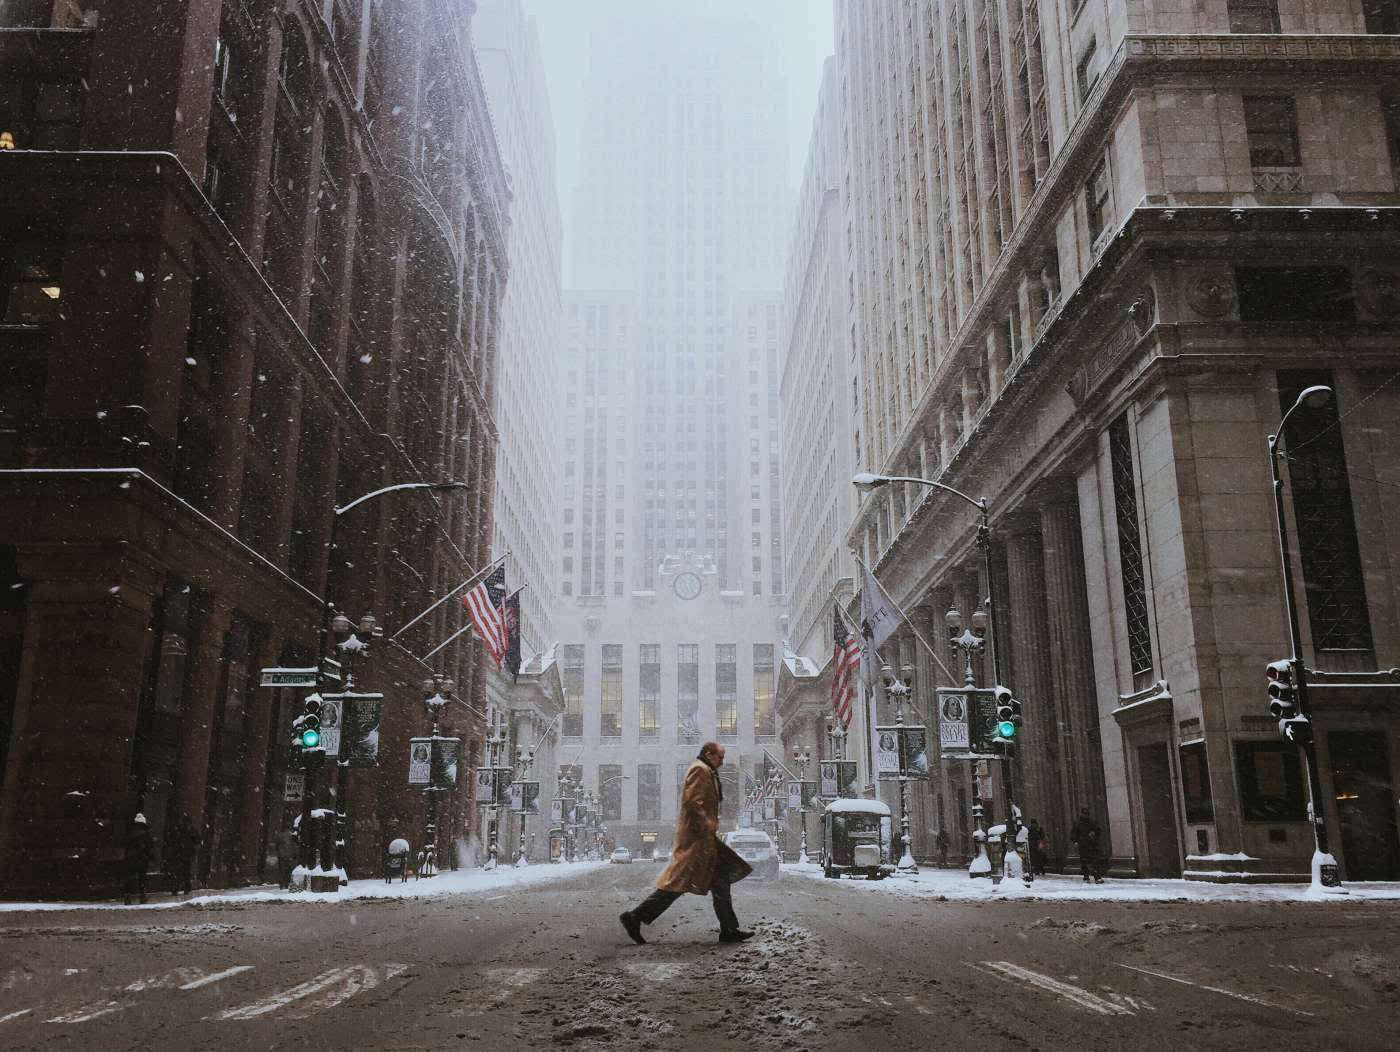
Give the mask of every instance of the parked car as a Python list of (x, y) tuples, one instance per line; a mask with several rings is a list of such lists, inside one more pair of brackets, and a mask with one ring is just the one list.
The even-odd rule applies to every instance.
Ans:
[(624, 847), (619, 847), (611, 853), (609, 862), (617, 864), (630, 864), (633, 860), (630, 851)]
[(767, 833), (759, 829), (745, 828), (731, 831), (725, 835), (724, 842), (753, 867), (753, 879), (764, 880), (778, 879), (780, 859), (772, 841)]

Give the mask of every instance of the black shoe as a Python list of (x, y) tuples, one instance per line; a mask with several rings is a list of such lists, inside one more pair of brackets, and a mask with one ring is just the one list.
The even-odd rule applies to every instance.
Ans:
[(719, 942), (724, 943), (739, 943), (747, 940), (753, 937), (755, 933), (752, 931), (735, 930), (720, 933)]
[(646, 941), (641, 932), (641, 922), (630, 910), (621, 914), (619, 919), (626, 932), (635, 943), (645, 945)]

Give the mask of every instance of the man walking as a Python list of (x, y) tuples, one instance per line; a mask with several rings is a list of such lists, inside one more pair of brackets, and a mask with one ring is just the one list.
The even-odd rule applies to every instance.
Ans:
[(1083, 881), (1087, 883), (1092, 879), (1096, 883), (1103, 883), (1102, 868), (1101, 825), (1090, 815), (1089, 808), (1081, 808), (1080, 813), (1070, 830), (1070, 838), (1076, 845), (1079, 852)]
[(139, 813), (134, 816), (125, 844), (125, 865), (124, 900), (126, 905), (130, 905), (133, 891), (139, 892), (139, 901), (144, 904), (147, 900), (146, 887), (146, 877), (152, 855), (152, 837), (144, 814)]
[(635, 909), (622, 913), (620, 919), (628, 935), (638, 944), (645, 944), (640, 925), (653, 923), (672, 903), (684, 894), (712, 895), (714, 910), (720, 924), (719, 942), (739, 943), (753, 936), (754, 932), (741, 930), (732, 905), (730, 885), (748, 875), (752, 868), (718, 838), (719, 808), (723, 793), (717, 771), (724, 761), (725, 749), (717, 742), (706, 742), (686, 773), (670, 863), (657, 881), (656, 890)]

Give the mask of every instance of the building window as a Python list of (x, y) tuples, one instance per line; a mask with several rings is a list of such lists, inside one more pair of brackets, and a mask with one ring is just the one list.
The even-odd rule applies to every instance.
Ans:
[(715, 663), (717, 732), (721, 738), (737, 735), (738, 731), (736, 644), (717, 644), (715, 650)]
[(1280, 29), (1277, 0), (1227, 0), (1227, 9), (1231, 33), (1261, 33), (1265, 34), (1278, 33)]
[(1236, 767), (1239, 779), (1239, 790), (1244, 820), (1261, 822), (1302, 821), (1306, 819), (1306, 805), (1301, 767), (1297, 750), (1294, 746), (1280, 742), (1241, 741), (1235, 743)]
[(642, 821), (657, 821), (660, 817), (660, 764), (639, 764), (637, 768), (637, 820)]
[(1300, 192), (1303, 188), (1295, 100), (1290, 96), (1244, 96), (1243, 101), (1244, 118), (1251, 166), (1254, 171), (1255, 189), (1261, 192)]
[[(1312, 641), (1318, 664), (1341, 671), (1368, 669), (1373, 665), (1373, 639), (1348, 477), (1345, 447), (1335, 395), (1326, 405), (1315, 408), (1302, 407), (1291, 417), (1285, 441), (1289, 485), (1295, 519), (1295, 536), (1301, 562)], [(1325, 371), (1291, 370), (1277, 373), (1281, 412), (1289, 409), (1303, 388), (1320, 383), (1335, 387), (1331, 374)]]
[(605, 821), (620, 821), (622, 814), (622, 803), (623, 775), (621, 765), (609, 764), (601, 764), (598, 770), (598, 794), (602, 816)]
[(1210, 783), (1206, 747), (1203, 741), (1180, 746), (1180, 763), (1184, 802), (1184, 815), (1187, 823), (1209, 823), (1214, 821), (1212, 792)]
[(616, 738), (622, 735), (623, 681), (623, 646), (616, 644), (603, 644), (602, 649), (600, 728), (601, 738)]
[(1088, 96), (1100, 74), (1096, 61), (1096, 39), (1091, 38), (1076, 65), (1076, 81), (1079, 93), (1079, 99), (1081, 104), (1087, 101)]
[(1120, 568), (1128, 633), (1129, 656), (1134, 688), (1139, 689), (1150, 684), (1153, 670), (1150, 631), (1150, 618), (1147, 601), (1132, 448), (1127, 415), (1121, 415), (1109, 427), (1109, 442)]
[[(576, 643), (562, 646), (561, 661), (561, 677), (564, 696), (563, 735), (569, 737), (580, 737), (583, 733), (582, 703), (585, 667), (584, 646)], [(565, 581), (565, 594), (568, 594), (567, 585)]]
[(639, 678), (640, 682), (639, 725), (639, 734), (642, 739), (655, 738), (659, 736), (658, 717), (661, 671), (660, 673), (660, 644), (640, 644), (639, 649)]
[(1111, 216), (1110, 195), (1110, 183), (1106, 158), (1100, 160), (1090, 176), (1085, 188), (1085, 197), (1091, 245), (1096, 243), (1106, 227)]
[(774, 646), (770, 644), (753, 644), (754, 734), (761, 736), (776, 734), (776, 717), (774, 683)]
[(678, 740), (684, 743), (700, 741), (699, 705), (699, 644), (678, 644), (677, 649)]

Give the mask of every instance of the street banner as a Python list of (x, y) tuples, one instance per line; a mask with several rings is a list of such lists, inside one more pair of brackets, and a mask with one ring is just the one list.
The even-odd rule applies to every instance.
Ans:
[(410, 743), (410, 750), (408, 780), (409, 785), (429, 785), (431, 774), (431, 738), (411, 738)]
[(838, 786), (837, 771), (835, 761), (822, 761), (819, 765), (819, 795), (824, 799), (835, 799), (838, 795)]
[(739, 821), (739, 828), (753, 828), (754, 808), (744, 808), (740, 810)]
[(775, 821), (780, 819), (779, 810), (780, 800), (776, 797), (769, 796), (763, 800), (763, 821)]
[(898, 779), (900, 772), (899, 728), (895, 726), (876, 727), (875, 744), (875, 758), (877, 777), (882, 780)]
[(902, 726), (902, 769), (907, 778), (928, 779), (930, 768), (928, 753), (928, 738), (927, 729), (922, 726)]
[(338, 758), (342, 732), (342, 695), (322, 693), (320, 714), (321, 728), (320, 746), (327, 758)]
[(967, 751), (971, 750), (971, 743), (969, 721), (969, 702), (967, 691), (950, 688), (938, 688), (936, 692), (938, 701), (940, 744), (942, 750)]
[(305, 774), (300, 772), (288, 772), (285, 776), (283, 801), (288, 802), (299, 802), (303, 801), (305, 782)]
[(800, 809), (802, 805), (801, 800), (801, 793), (802, 783), (795, 781), (789, 781), (787, 790), (789, 810), (796, 811)]
[(801, 782), (801, 797), (802, 807), (809, 811), (821, 811), (822, 807), (820, 803), (818, 792), (818, 783), (814, 779)]
[(432, 787), (436, 789), (455, 789), (458, 783), (461, 748), (461, 739), (438, 737), (430, 740), (432, 747)]
[(477, 804), (491, 804), (495, 802), (495, 769), (488, 767), (477, 767), (476, 774), (474, 799)]
[(495, 772), (495, 785), (496, 791), (494, 803), (499, 806), (508, 806), (510, 786), (514, 777), (514, 767), (496, 767)]
[(553, 799), (551, 803), (550, 821), (554, 823), (562, 823), (564, 811), (564, 801), (560, 799)]
[(527, 815), (540, 815), (539, 798), (540, 783), (536, 781), (517, 781), (509, 784), (509, 806), (512, 811)]
[(377, 762), (383, 694), (373, 693), (343, 695), (341, 722), (341, 735), (344, 759), (351, 768), (376, 767)]

